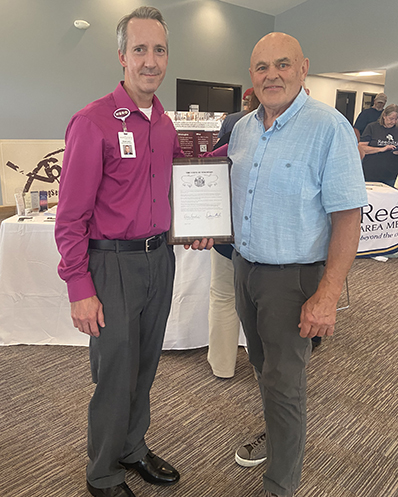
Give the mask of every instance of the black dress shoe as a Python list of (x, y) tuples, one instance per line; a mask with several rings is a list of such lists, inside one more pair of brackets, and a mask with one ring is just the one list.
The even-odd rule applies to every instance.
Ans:
[(87, 480), (87, 489), (93, 496), (98, 497), (135, 497), (135, 495), (128, 486), (125, 482), (122, 483), (116, 486), (111, 487), (103, 488), (102, 489), (91, 486)]
[(153, 484), (164, 485), (170, 485), (176, 483), (180, 478), (178, 471), (165, 461), (154, 454), (149, 450), (147, 454), (141, 459), (134, 463), (128, 463), (120, 462), (127, 469), (133, 469), (137, 471), (145, 481)]

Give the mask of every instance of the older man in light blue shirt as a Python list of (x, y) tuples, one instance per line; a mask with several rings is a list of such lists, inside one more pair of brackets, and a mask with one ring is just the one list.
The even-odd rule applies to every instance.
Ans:
[(296, 39), (282, 33), (271, 33), (258, 42), (252, 53), (250, 72), (255, 92), (262, 105), (235, 125), (228, 150), (232, 163), (233, 218), (236, 250), (233, 256), (235, 272), (236, 305), (247, 339), (250, 359), (256, 370), (263, 402), (267, 430), (257, 440), (242, 447), (236, 452), (236, 461), (243, 466), (253, 466), (268, 458), (264, 481), (265, 496), (291, 497), (300, 481), (306, 434), (306, 379), (305, 368), (310, 356), (312, 337), (333, 335), (337, 303), (344, 282), (356, 254), (360, 231), (360, 207), (368, 203), (355, 135), (349, 122), (335, 110), (308, 97), (302, 87), (310, 65)]

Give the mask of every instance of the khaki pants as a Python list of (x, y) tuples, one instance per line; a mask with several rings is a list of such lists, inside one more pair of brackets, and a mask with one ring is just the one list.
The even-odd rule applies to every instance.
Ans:
[(234, 271), (232, 261), (226, 257), (220, 254), (213, 248), (211, 251), (211, 281), (210, 288), (209, 319), (209, 340), (208, 361), (212, 368), (214, 375), (224, 378), (229, 378), (234, 376), (238, 345), (240, 326), (240, 322), (235, 309)]

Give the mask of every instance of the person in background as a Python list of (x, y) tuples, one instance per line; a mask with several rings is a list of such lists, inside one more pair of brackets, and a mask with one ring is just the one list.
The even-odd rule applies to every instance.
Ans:
[(220, 130), (218, 134), (218, 140), (226, 134), (231, 132), (233, 127), (238, 120), (247, 114), (249, 108), (250, 102), (250, 97), (253, 91), (253, 88), (249, 88), (249, 89), (245, 91), (242, 101), (243, 110), (238, 112), (227, 115), (223, 121)]
[[(178, 471), (151, 451), (146, 444), (145, 435), (150, 423), (149, 394), (159, 361), (172, 295), (175, 262), (172, 249), (167, 246), (164, 233), (170, 228), (170, 207), (168, 197), (173, 158), (183, 155), (172, 123), (154, 93), (164, 79), (168, 60), (168, 28), (161, 14), (156, 8), (143, 6), (123, 18), (117, 26), (118, 53), (125, 77), (114, 92), (90, 104), (73, 116), (66, 132), (66, 146), (61, 177), (55, 236), (61, 258), (59, 274), (67, 283), (74, 326), (90, 336), (90, 358), (92, 377), (96, 387), (89, 406), (87, 488), (91, 495), (101, 497), (135, 497), (125, 481), (125, 470), (135, 470), (145, 480), (154, 484), (174, 484), (181, 478)], [(212, 239), (193, 242), (193, 249), (212, 248)], [(132, 149), (135, 143), (135, 154), (124, 154), (124, 145)]]
[(246, 336), (250, 360), (256, 371), (264, 409), (265, 433), (236, 450), (235, 461), (244, 466), (254, 466), (268, 459), (263, 481), (265, 496), (292, 497), (300, 482), (306, 435), (306, 368), (311, 352), (311, 337), (316, 336), (331, 336), (334, 331), (337, 304), (346, 276), (355, 257), (360, 235), (360, 207), (367, 205), (367, 197), (355, 135), (349, 122), (337, 111), (307, 96), (302, 86), (308, 71), (309, 61), (304, 56), (297, 40), (283, 33), (270, 33), (258, 42), (252, 53), (250, 70), (254, 91), (261, 103), (257, 111), (242, 118), (233, 129), (227, 153), (232, 161), (232, 203), (235, 240), (232, 258), (235, 272), (236, 308)]
[[(240, 322), (235, 309), (235, 297), (233, 267), (231, 259), (232, 251), (232, 245), (226, 244), (215, 244), (211, 252), (211, 273), (209, 307), (209, 345), (207, 359), (215, 376), (221, 378), (230, 378), (234, 376), (237, 356), (240, 327)], [(248, 107), (245, 114), (258, 108), (259, 101), (252, 91), (246, 98), (248, 102)], [(217, 150), (229, 141), (231, 130), (220, 138), (213, 150)], [(214, 155), (210, 153), (204, 156)], [(227, 151), (225, 147), (225, 156)]]
[(379, 118), (387, 101), (387, 97), (385, 93), (380, 93), (375, 96), (373, 105), (371, 108), (363, 110), (358, 116), (354, 124), (354, 131), (359, 143), (360, 137), (368, 124), (377, 121)]
[(361, 136), (359, 144), (365, 154), (362, 162), (365, 180), (373, 182), (383, 182), (390, 186), (394, 187), (398, 173), (398, 129), (396, 125), (398, 120), (398, 106), (394, 104), (390, 104), (382, 112), (378, 121), (368, 124)]

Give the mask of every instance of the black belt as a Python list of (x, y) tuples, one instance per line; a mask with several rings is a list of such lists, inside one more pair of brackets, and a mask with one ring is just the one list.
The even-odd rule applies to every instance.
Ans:
[(306, 266), (304, 267), (306, 267), (325, 265), (325, 261), (315, 261), (317, 262), (309, 263), (296, 263), (284, 264), (276, 265), (260, 263), (256, 262), (250, 264), (257, 265), (258, 265), (271, 268), (280, 269), (290, 268)]
[(103, 250), (119, 252), (124, 251), (138, 251), (149, 252), (155, 250), (160, 247), (164, 240), (164, 234), (161, 234), (150, 237), (146, 239), (124, 240), (101, 240), (89, 239), (89, 248)]

